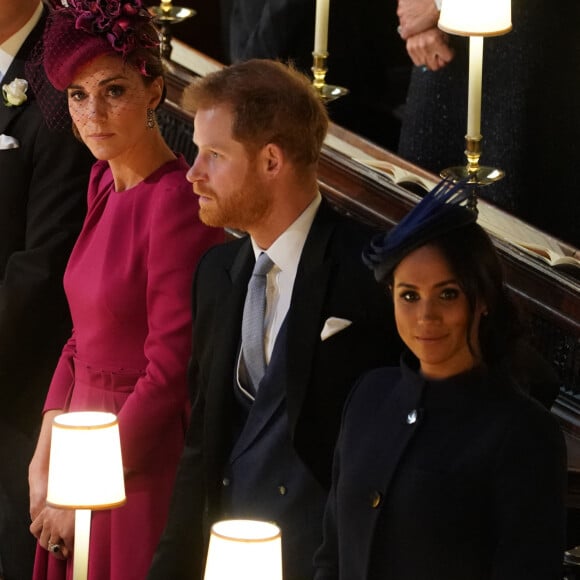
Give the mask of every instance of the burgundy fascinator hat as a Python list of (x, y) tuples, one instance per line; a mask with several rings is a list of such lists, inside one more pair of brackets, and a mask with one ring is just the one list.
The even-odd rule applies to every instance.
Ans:
[[(56, 7), (49, 17), (43, 40), (43, 53), (42, 58), (46, 74), (51, 84), (59, 91), (64, 91), (71, 83), (78, 68), (95, 58), (104, 54), (118, 55), (128, 59), (141, 49), (150, 49), (158, 46), (159, 42), (151, 23), (151, 15), (143, 6), (141, 0), (66, 0), (65, 5)], [(135, 64), (144, 76), (148, 76), (145, 59), (137, 60)]]
[(403, 258), (416, 249), (443, 235), (476, 222), (478, 213), (472, 203), (473, 199), (472, 187), (464, 181), (455, 183), (447, 179), (440, 182), (388, 233), (377, 234), (365, 249), (362, 257), (365, 264), (374, 271), (377, 282), (385, 282)]

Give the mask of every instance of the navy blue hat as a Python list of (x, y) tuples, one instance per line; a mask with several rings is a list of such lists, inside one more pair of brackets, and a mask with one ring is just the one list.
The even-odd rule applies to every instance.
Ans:
[(448, 179), (440, 181), (390, 232), (375, 235), (363, 253), (362, 259), (368, 267), (373, 270), (377, 281), (384, 282), (402, 259), (412, 251), (449, 232), (473, 223), (477, 220), (478, 211), (473, 207), (467, 207), (472, 198), (472, 189), (465, 181), (454, 183)]

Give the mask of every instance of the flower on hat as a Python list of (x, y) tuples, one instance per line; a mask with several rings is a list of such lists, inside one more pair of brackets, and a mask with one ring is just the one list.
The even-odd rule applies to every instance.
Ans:
[(56, 7), (49, 16), (49, 20), (43, 36), (42, 65), (49, 81), (58, 91), (65, 91), (72, 81), (76, 70), (82, 65), (103, 54), (118, 55), (135, 67), (145, 76), (149, 76), (146, 64), (148, 57), (159, 59), (159, 35), (151, 22), (153, 16), (143, 7), (142, 0), (68, 0), (68, 7)]
[(143, 6), (141, 0), (69, 0), (68, 4), (75, 17), (75, 28), (96, 35), (106, 38), (114, 50), (125, 56), (139, 46), (151, 48), (156, 46), (160, 43), (157, 38), (150, 38), (139, 29), (142, 24), (151, 20), (151, 15)]
[(26, 102), (28, 98), (26, 94), (28, 87), (28, 83), (25, 79), (15, 78), (11, 83), (2, 85), (2, 93), (4, 104), (8, 107), (19, 106)]

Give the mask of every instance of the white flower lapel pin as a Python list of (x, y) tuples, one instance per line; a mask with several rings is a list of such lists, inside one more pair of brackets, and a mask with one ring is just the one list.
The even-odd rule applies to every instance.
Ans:
[(26, 102), (28, 98), (26, 94), (28, 87), (28, 83), (25, 79), (15, 78), (11, 83), (2, 85), (2, 93), (4, 104), (8, 107), (14, 107), (19, 106)]

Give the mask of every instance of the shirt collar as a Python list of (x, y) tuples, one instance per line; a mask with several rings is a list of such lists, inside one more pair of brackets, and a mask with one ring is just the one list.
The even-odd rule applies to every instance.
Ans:
[[(294, 274), (297, 269), (303, 247), (321, 202), (322, 198), (320, 192), (317, 192), (316, 196), (303, 212), (299, 216), (275, 241), (267, 250), (268, 256), (280, 270)], [(252, 246), (256, 259), (264, 250), (259, 247), (253, 239), (251, 239)]]
[(4, 76), (8, 70), (18, 52), (27, 38), (39, 21), (41, 17), (43, 9), (43, 5), (40, 1), (34, 13), (24, 26), (0, 45), (0, 79)]

